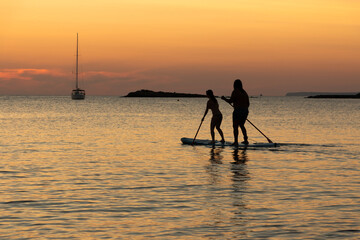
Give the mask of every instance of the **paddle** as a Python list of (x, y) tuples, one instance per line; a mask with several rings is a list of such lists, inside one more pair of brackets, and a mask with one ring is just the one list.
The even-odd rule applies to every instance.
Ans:
[(199, 131), (204, 120), (205, 119), (202, 119), (198, 129), (192, 143), (193, 146), (194, 144), (194, 143)]
[(274, 143), (263, 133), (262, 132), (262, 131), (257, 128), (250, 120), (246, 119), (251, 125), (255, 128), (266, 138), (269, 143)]
[[(250, 120), (246, 119), (252, 126), (256, 129), (266, 138), (269, 143), (273, 143), (264, 133), (253, 124)], [(232, 104), (228, 102), (230, 105), (230, 106), (234, 107), (233, 106)]]

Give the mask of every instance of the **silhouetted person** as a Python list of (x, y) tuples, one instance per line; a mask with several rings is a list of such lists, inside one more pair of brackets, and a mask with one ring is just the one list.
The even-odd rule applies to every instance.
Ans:
[(245, 127), (245, 123), (249, 112), (248, 109), (250, 104), (249, 102), (249, 98), (247, 93), (243, 88), (241, 80), (238, 79), (234, 81), (234, 89), (231, 95), (230, 99), (228, 99), (223, 96), (221, 98), (230, 104), (234, 107), (233, 116), (233, 125), (234, 141), (233, 145), (238, 145), (238, 127), (240, 127), (242, 131), (244, 139), (243, 144), (248, 144), (248, 139), (247, 132)]
[(206, 94), (209, 99), (207, 103), (207, 105), (202, 121), (204, 121), (205, 117), (207, 114), (209, 109), (211, 109), (213, 115), (211, 121), (210, 128), (212, 140), (212, 143), (215, 143), (215, 134), (214, 130), (216, 126), (216, 128), (220, 135), (222, 139), (221, 142), (225, 142), (224, 136), (222, 131), (220, 127), (222, 122), (222, 118), (223, 118), (222, 114), (219, 109), (219, 105), (217, 100), (214, 95), (212, 90), (208, 90), (207, 89)]

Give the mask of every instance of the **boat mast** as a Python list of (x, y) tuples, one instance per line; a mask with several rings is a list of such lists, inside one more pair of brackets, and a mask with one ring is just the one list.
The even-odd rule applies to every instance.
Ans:
[(77, 34), (77, 40), (76, 55), (76, 89), (78, 89), (78, 32)]

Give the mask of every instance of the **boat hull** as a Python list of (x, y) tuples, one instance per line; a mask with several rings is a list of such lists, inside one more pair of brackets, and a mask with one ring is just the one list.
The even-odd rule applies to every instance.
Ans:
[(84, 100), (85, 98), (85, 90), (78, 89), (74, 89), (76, 90), (73, 90), (71, 96), (73, 100)]

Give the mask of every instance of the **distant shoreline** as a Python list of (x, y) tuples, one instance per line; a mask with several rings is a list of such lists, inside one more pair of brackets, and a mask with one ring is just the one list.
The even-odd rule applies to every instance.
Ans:
[(334, 96), (340, 95), (347, 96), (355, 95), (359, 92), (289, 92), (284, 96), (302, 96), (306, 97), (313, 96), (321, 95)]
[(182, 98), (186, 97), (193, 98), (203, 98), (207, 96), (205, 95), (197, 94), (183, 93), (169, 92), (157, 91), (157, 92), (150, 90), (146, 90), (142, 89), (144, 90), (140, 90), (133, 92), (128, 93), (125, 97), (156, 97), (175, 98), (177, 97)]
[(353, 95), (321, 95), (309, 96), (306, 98), (336, 98), (339, 99), (337, 98), (345, 99), (343, 98), (348, 99), (353, 99), (360, 98), (360, 93)]

